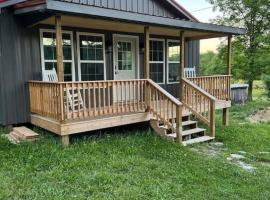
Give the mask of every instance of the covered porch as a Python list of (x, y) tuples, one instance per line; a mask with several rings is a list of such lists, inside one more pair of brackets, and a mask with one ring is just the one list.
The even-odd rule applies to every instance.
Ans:
[[(231, 72), (231, 45), (232, 35), (244, 33), (242, 29), (171, 19), (165, 19), (161, 17), (154, 17), (149, 16), (142, 18), (136, 14), (118, 16), (114, 12), (106, 13), (106, 10), (92, 12), (80, 9), (85, 5), (73, 5), (66, 11), (64, 7), (60, 7), (61, 1), (53, 4), (48, 3), (47, 8), (53, 10), (54, 14), (36, 22), (30, 26), (46, 27), (54, 30), (55, 36), (56, 62), (58, 82), (36, 81), (29, 81), (31, 123), (48, 130), (61, 136), (64, 144), (69, 144), (69, 135), (89, 131), (147, 121), (155, 120), (166, 129), (170, 129), (170, 133), (175, 133), (175, 139), (181, 143), (186, 140), (183, 135), (184, 118), (192, 114), (208, 126), (210, 131), (209, 135), (212, 140), (215, 136), (215, 109), (223, 109), (224, 126), (228, 124), (228, 110), (231, 105), (230, 98)], [(190, 42), (215, 37), (228, 37), (228, 62), (227, 73), (222, 75), (187, 77), (184, 76), (184, 69), (187, 65), (187, 52), (184, 47)], [(82, 64), (90, 64), (89, 59), (84, 60), (81, 48), (80, 35), (89, 35), (95, 37), (101, 37), (102, 46), (106, 46), (107, 40), (105, 32), (113, 33), (113, 39), (117, 42), (109, 45), (108, 49), (113, 53), (109, 63), (106, 59), (106, 53), (103, 47), (103, 58), (95, 63), (102, 63), (104, 67), (103, 76), (91, 81), (85, 79), (82, 74)], [(70, 41), (77, 37), (77, 41), (74, 48), (79, 51), (70, 53), (78, 59), (71, 65), (77, 65), (69, 81), (65, 80), (65, 65), (68, 61), (65, 57), (65, 39), (64, 33), (72, 32)], [(177, 66), (177, 70), (170, 74), (168, 68), (160, 73), (153, 71), (154, 65), (162, 63), (168, 67), (170, 63), (169, 41), (173, 42), (172, 48), (177, 52), (176, 60), (172, 58), (171, 63)], [(130, 59), (126, 58), (124, 66), (120, 63), (124, 61), (119, 58), (119, 44), (117, 40), (122, 37), (121, 43), (131, 43), (130, 54)], [(153, 41), (164, 41), (162, 51), (153, 49)], [(163, 60), (155, 59), (154, 53), (161, 53)], [(155, 73), (163, 74), (162, 78), (155, 76)], [(96, 41), (94, 47), (99, 45), (100, 41)], [(171, 92), (169, 88), (174, 88), (175, 93)], [(22, 15), (23, 10), (17, 12)], [(174, 76), (176, 71), (179, 76)], [(136, 15), (136, 19), (130, 16)], [(125, 50), (128, 56), (129, 50)], [(133, 76), (126, 72), (132, 72)]]

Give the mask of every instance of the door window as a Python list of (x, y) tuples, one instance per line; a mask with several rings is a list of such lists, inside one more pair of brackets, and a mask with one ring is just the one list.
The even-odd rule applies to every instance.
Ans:
[(130, 42), (124, 42), (120, 41), (117, 43), (118, 57), (118, 70), (132, 70), (133, 66), (132, 68), (132, 43)]

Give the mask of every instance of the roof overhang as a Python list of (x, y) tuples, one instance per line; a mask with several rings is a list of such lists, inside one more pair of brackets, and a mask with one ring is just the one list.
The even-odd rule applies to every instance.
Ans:
[(1, 9), (7, 7), (20, 3), (27, 1), (25, 0), (3, 0), (1, 1), (0, 2), (0, 12), (1, 14)]
[[(182, 30), (186, 30), (194, 32), (200, 32), (205, 33), (201, 35), (197, 35), (195, 39), (202, 39), (232, 35), (241, 35), (246, 33), (245, 29), (233, 27), (202, 23), (198, 22), (187, 21), (176, 19), (160, 17), (128, 12), (97, 7), (79, 4), (70, 3), (61, 1), (47, 0), (47, 3), (43, 5), (42, 11), (46, 10), (52, 13), (61, 13), (67, 15), (73, 15), (78, 16), (87, 17), (91, 16), (91, 18), (96, 19), (113, 20), (112, 21), (144, 25)], [(19, 9), (15, 11), (15, 14), (21, 14), (28, 13), (32, 11), (38, 11), (39, 8), (33, 7), (25, 9)]]

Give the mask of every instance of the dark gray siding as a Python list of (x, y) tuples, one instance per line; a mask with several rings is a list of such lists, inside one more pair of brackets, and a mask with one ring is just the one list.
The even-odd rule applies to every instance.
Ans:
[(60, 1), (71, 2), (73, 3), (99, 7), (111, 9), (124, 11), (143, 14), (155, 16), (158, 16), (170, 18), (175, 18), (186, 19), (186, 17), (182, 14), (175, 8), (169, 4), (164, 0), (58, 0)]
[[(28, 122), (30, 114), (29, 109), (29, 97), (27, 83), (28, 80), (41, 80), (42, 74), (40, 61), (39, 30), (38, 28), (27, 28), (23, 26), (9, 13), (2, 13), (0, 16), (0, 94), (0, 124), (6, 125), (9, 124), (16, 124)], [(113, 79), (113, 67), (112, 38), (113, 32), (99, 30), (98, 33), (104, 33), (106, 40), (106, 67), (107, 79), (109, 80)], [(186, 53), (186, 67), (199, 66), (199, 42), (195, 41), (187, 42), (185, 51)], [(140, 39), (140, 78), (144, 78), (144, 55), (142, 51), (144, 46), (143, 35), (138, 35)], [(179, 84), (166, 84), (161, 86), (173, 95), (177, 97), (179, 96)], [(76, 50), (76, 31), (90, 32), (94, 32), (98, 30), (76, 29), (70, 28), (68, 29), (74, 31), (74, 53)], [(75, 52), (75, 69), (77, 70), (77, 58)]]
[(3, 12), (0, 16), (0, 42), (2, 49), (0, 60), (1, 84), (1, 90), (0, 103), (1, 101), (0, 124), (4, 125), (24, 123), (29, 121), (29, 98), (27, 85), (27, 81), (33, 79), (41, 79), (40, 53), (38, 29), (32, 29), (23, 27), (13, 15), (7, 12)]

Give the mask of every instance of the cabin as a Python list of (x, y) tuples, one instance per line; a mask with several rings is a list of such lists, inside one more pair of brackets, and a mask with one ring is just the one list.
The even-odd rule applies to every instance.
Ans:
[[(59, 135), (63, 144), (68, 144), (70, 135), (78, 133), (143, 122), (148, 122), (157, 133), (185, 145), (212, 140), (215, 138), (215, 113), (217, 109), (223, 109), (223, 124), (227, 125), (229, 119), (228, 115), (231, 104), (231, 42), (234, 35), (245, 34), (245, 30), (240, 28), (201, 23), (191, 14), (174, 0), (0, 0), (0, 124), (14, 126), (25, 123), (30, 123)], [(199, 53), (201, 39), (228, 37), (228, 63), (227, 72), (223, 74), (207, 76), (200, 76)], [(197, 121), (205, 124), (208, 128), (199, 128)]]

